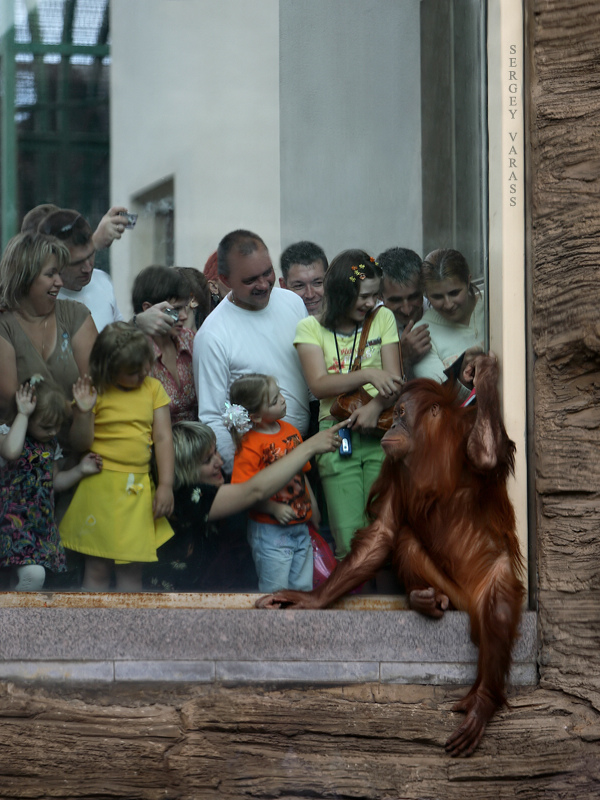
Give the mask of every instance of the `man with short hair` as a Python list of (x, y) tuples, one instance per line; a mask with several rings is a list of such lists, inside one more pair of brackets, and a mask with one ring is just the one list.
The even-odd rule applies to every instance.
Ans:
[[(124, 319), (117, 305), (113, 286), (109, 276), (100, 270), (94, 271), (96, 248), (91, 227), (81, 214), (74, 210), (60, 208), (49, 213), (38, 222), (37, 230), (42, 233), (56, 237), (66, 245), (70, 254), (70, 263), (63, 270), (61, 274), (63, 285), (58, 295), (59, 299), (78, 300), (90, 309), (96, 327), (100, 332), (107, 324)], [(34, 224), (37, 209), (33, 209), (24, 219), (23, 226)]]
[(302, 241), (291, 245), (285, 249), (281, 255), (280, 261), (282, 276), (279, 280), (281, 287), (291, 290), (301, 297), (309, 315), (318, 316), (322, 310), (324, 291), (323, 281), (325, 273), (328, 267), (328, 261), (322, 248), (316, 244), (308, 241)]
[(274, 288), (275, 274), (267, 247), (259, 236), (247, 230), (236, 230), (224, 237), (218, 248), (219, 277), (229, 289), (229, 294), (211, 313), (196, 334), (193, 355), (194, 372), (199, 408), (199, 418), (214, 430), (226, 473), (232, 474), (234, 446), (223, 417), (231, 383), (243, 374), (255, 372), (271, 375), (276, 379), (287, 404), (286, 420), (306, 435), (309, 418), (308, 390), (293, 341), (298, 320), (307, 315), (303, 302), (293, 293)]
[[(120, 239), (128, 223), (127, 217), (123, 216), (127, 213), (126, 207), (115, 206), (110, 208), (102, 218), (92, 236), (92, 240), (96, 251), (110, 247), (114, 239)], [(63, 210), (58, 206), (49, 203), (39, 205), (30, 210), (22, 220), (21, 232), (37, 232), (40, 224), (50, 214)]]
[[(34, 208), (25, 215), (21, 230), (42, 233), (56, 237), (66, 245), (70, 254), (70, 264), (61, 271), (63, 286), (58, 294), (59, 299), (77, 300), (88, 307), (98, 331), (102, 330), (107, 324), (124, 319), (117, 305), (113, 284), (107, 272), (94, 268), (96, 250), (110, 246), (113, 240), (121, 238), (127, 224), (126, 209), (122, 207), (113, 207), (104, 216), (95, 232), (80, 213), (72, 209), (63, 209), (51, 204), (44, 204)], [(151, 336), (168, 333), (174, 321), (162, 312), (169, 304), (165, 302), (135, 316), (134, 321), (146, 334)]]
[(421, 318), (428, 302), (424, 299), (421, 277), (422, 260), (415, 251), (405, 248), (395, 247), (385, 251), (376, 258), (383, 275), (381, 289), (383, 302), (394, 314), (398, 327), (404, 370), (408, 377), (412, 377), (412, 367), (431, 350), (431, 342), (427, 324), (414, 327)]

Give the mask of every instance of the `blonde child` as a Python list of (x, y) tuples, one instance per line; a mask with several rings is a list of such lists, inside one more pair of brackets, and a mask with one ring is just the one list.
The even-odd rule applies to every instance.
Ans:
[[(313, 556), (310, 536), (307, 524), (311, 516), (316, 524), (317, 510), (310, 486), (304, 475), (311, 467), (306, 463), (293, 476), (284, 488), (249, 511), (248, 537), (259, 581), (260, 592), (270, 592), (285, 588), (309, 591), (313, 585)], [(233, 484), (244, 482), (268, 465), (281, 458), (302, 443), (301, 435), (296, 428), (283, 420), (286, 413), (286, 403), (274, 378), (261, 374), (250, 374), (235, 380), (230, 389), (231, 407), (225, 415), (236, 446), (232, 479)]]
[(159, 563), (150, 565), (145, 572), (148, 585), (153, 590), (161, 589), (169, 591), (194, 591), (206, 589), (205, 582), (210, 582), (211, 559), (216, 558), (217, 535), (212, 536), (211, 523), (242, 511), (268, 498), (287, 484), (314, 455), (337, 450), (341, 442), (338, 432), (343, 423), (317, 434), (290, 451), (285, 459), (279, 459), (243, 483), (226, 485), (222, 471), (223, 461), (216, 447), (216, 437), (211, 428), (200, 422), (186, 421), (173, 425), (173, 440), (175, 456), (174, 487), (175, 509), (170, 520), (176, 535), (158, 550)]
[[(102, 462), (99, 456), (89, 452), (73, 469), (60, 471), (57, 465), (62, 453), (56, 437), (59, 430), (69, 419), (69, 409), (66, 398), (58, 386), (37, 375), (18, 388), (15, 396), (17, 413), (10, 428), (4, 425), (0, 426), (0, 566), (11, 569), (11, 582), (17, 591), (40, 591), (44, 586), (46, 569), (58, 573), (66, 569), (64, 551), (60, 540), (54, 512), (54, 490), (61, 491), (73, 486), (85, 476), (97, 473), (101, 470)], [(74, 402), (85, 401), (86, 388), (80, 379), (73, 387)]]
[[(151, 346), (145, 335), (131, 324), (117, 321), (103, 329), (93, 346), (90, 357), (90, 369), (93, 386), (89, 386), (90, 405), (97, 398), (92, 412), (77, 411), (71, 434), (74, 446), (83, 451), (91, 448), (103, 457), (103, 471), (81, 482), (60, 526), (64, 546), (85, 555), (83, 587), (84, 591), (107, 591), (110, 585), (111, 574), (114, 566), (117, 591), (142, 591), (142, 563), (157, 561), (157, 548), (174, 534), (166, 518), (173, 511), (173, 450), (168, 397), (160, 382), (148, 376), (154, 358)], [(159, 479), (155, 491), (150, 477), (151, 449), (153, 445)]]

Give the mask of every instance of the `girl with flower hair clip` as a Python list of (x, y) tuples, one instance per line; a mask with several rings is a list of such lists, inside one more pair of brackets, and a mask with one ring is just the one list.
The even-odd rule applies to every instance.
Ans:
[[(216, 448), (216, 437), (211, 428), (200, 422), (181, 422), (173, 425), (173, 439), (175, 458), (174, 483), (174, 513), (169, 520), (176, 535), (158, 549), (159, 564), (146, 565), (143, 585), (150, 590), (183, 591), (199, 591), (213, 589), (211, 569), (215, 562), (220, 541), (218, 535), (212, 535), (211, 523), (246, 510), (260, 501), (266, 500), (287, 484), (306, 462), (319, 453), (335, 451), (340, 445), (339, 428), (343, 427), (344, 422), (318, 434), (299, 445), (283, 459), (279, 459), (243, 483), (226, 484), (222, 471), (223, 461)], [(230, 430), (236, 429), (238, 433), (249, 429), (250, 421), (247, 411), (239, 406), (231, 406), (228, 402), (224, 418)]]
[[(371, 486), (379, 473), (384, 454), (380, 444), (382, 432), (377, 430), (379, 415), (395, 402), (402, 383), (398, 343), (398, 333), (392, 312), (379, 304), (381, 273), (374, 259), (361, 249), (345, 250), (333, 259), (324, 279), (324, 309), (320, 318), (306, 317), (298, 323), (294, 341), (309, 388), (319, 401), (319, 426), (322, 431), (336, 423), (330, 411), (337, 396), (363, 387), (372, 399), (349, 416), (348, 426), (352, 431), (352, 455), (344, 459), (339, 453), (325, 454), (317, 458), (317, 464), (326, 500), (329, 522), (336, 545), (336, 558), (341, 559), (348, 553), (355, 531), (366, 524), (365, 508)], [(369, 326), (363, 353), (359, 356), (363, 326)]]
[[(0, 567), (11, 569), (10, 579), (16, 591), (39, 591), (43, 588), (47, 571), (60, 572), (65, 571), (65, 556), (55, 519), (54, 491), (67, 491), (85, 476), (97, 473), (102, 469), (102, 458), (92, 452), (85, 455), (76, 466), (67, 470), (59, 470), (58, 460), (62, 458), (62, 452), (56, 437), (60, 429), (70, 418), (70, 410), (65, 395), (59, 386), (39, 375), (34, 375), (18, 389), (15, 396), (17, 413), (10, 428), (5, 425), (0, 426)], [(73, 387), (74, 404), (85, 413), (88, 407), (89, 378), (78, 378)]]
[[(249, 512), (248, 536), (261, 592), (271, 592), (285, 587), (309, 592), (313, 586), (313, 553), (311, 539), (307, 523), (312, 517), (314, 526), (318, 527), (318, 511), (310, 485), (304, 473), (310, 469), (310, 464), (305, 462), (284, 487), (267, 500), (255, 505)], [(286, 402), (274, 378), (263, 374), (253, 373), (238, 378), (230, 387), (231, 408), (227, 413), (232, 420), (231, 431), (236, 447), (232, 477), (232, 484), (244, 482), (279, 459), (286, 461), (289, 454), (303, 442), (297, 428), (282, 420), (286, 413)], [(237, 425), (232, 421), (236, 410), (238, 414)]]

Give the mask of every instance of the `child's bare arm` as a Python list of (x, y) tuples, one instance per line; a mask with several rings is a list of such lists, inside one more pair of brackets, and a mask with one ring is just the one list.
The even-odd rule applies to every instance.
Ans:
[(220, 487), (209, 512), (209, 520), (217, 520), (251, 507), (262, 499), (270, 497), (279, 490), (315, 455), (327, 452), (334, 452), (339, 448), (341, 441), (338, 431), (347, 425), (342, 422), (320, 432), (311, 437), (280, 459), (261, 470), (246, 482), (235, 484), (226, 484)]
[(253, 508), (263, 513), (267, 513), (275, 518), (280, 525), (285, 525), (297, 519), (297, 514), (291, 507), (283, 503), (276, 502), (270, 499), (257, 503)]
[(14, 461), (19, 457), (23, 450), (29, 419), (36, 406), (35, 389), (28, 384), (23, 384), (18, 389), (15, 395), (17, 414), (13, 421), (8, 433), (0, 436), (0, 455), (7, 461)]
[(173, 488), (174, 463), (174, 454), (169, 406), (164, 406), (154, 410), (153, 432), (154, 450), (158, 473), (158, 483), (153, 504), (154, 518), (171, 515), (174, 507)]
[(74, 412), (69, 437), (72, 446), (78, 452), (85, 452), (91, 448), (94, 437), (94, 416), (93, 411), (97, 398), (97, 393), (89, 376), (85, 375), (79, 378), (73, 386)]
[(55, 461), (53, 476), (53, 483), (55, 491), (65, 491), (78, 483), (85, 476), (99, 473), (102, 469), (102, 457), (94, 453), (87, 453), (76, 466), (68, 470), (59, 471)]

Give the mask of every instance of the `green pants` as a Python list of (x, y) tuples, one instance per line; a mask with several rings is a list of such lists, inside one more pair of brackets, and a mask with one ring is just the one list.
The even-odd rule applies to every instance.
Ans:
[[(343, 459), (337, 451), (319, 455), (316, 459), (326, 501), (330, 528), (336, 544), (336, 558), (341, 559), (349, 552), (352, 539), (356, 530), (366, 524), (365, 505), (372, 485), (379, 473), (384, 456), (379, 437), (366, 435), (352, 431), (352, 456)], [(322, 420), (319, 425), (321, 430), (329, 428), (335, 423), (331, 420)]]

